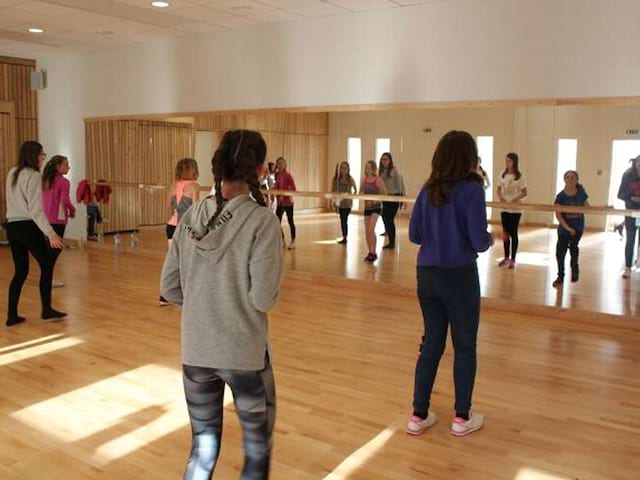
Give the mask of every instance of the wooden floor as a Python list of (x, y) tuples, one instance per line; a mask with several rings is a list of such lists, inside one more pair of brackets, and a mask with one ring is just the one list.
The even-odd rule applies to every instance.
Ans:
[[(441, 419), (433, 430), (416, 439), (402, 433), (410, 408), (413, 370), (422, 323), (413, 293), (413, 265), (415, 250), (403, 238), (398, 253), (384, 254), (376, 267), (362, 264), (363, 244), (355, 239), (346, 249), (327, 243), (337, 234), (333, 216), (300, 217), (298, 249), (287, 253), (287, 273), (281, 301), (270, 317), (278, 395), (278, 408), (272, 478), (278, 480), (336, 479), (387, 480), (431, 479), (516, 480), (636, 480), (640, 478), (639, 442), (640, 434), (640, 326), (633, 316), (534, 316), (484, 308), (479, 341), (479, 370), (473, 407), (486, 415), (486, 429), (474, 436), (458, 440), (448, 434), (453, 397), (450, 347), (443, 358), (432, 405)], [(21, 311), (29, 317), (25, 324), (4, 331), (0, 339), (0, 479), (180, 479), (191, 440), (179, 371), (179, 309), (155, 306), (159, 271), (165, 247), (160, 228), (143, 232), (139, 248), (131, 249), (125, 237), (119, 255), (107, 244), (63, 252), (56, 277), (68, 285), (54, 292), (55, 305), (71, 313), (66, 322), (46, 323), (38, 319), (36, 267), (25, 289)], [(500, 292), (517, 303), (544, 298), (549, 268), (523, 261), (516, 272), (497, 271), (493, 265), (497, 252), (480, 259), (485, 294)], [(591, 242), (621, 247), (614, 238), (590, 234), (584, 244), (582, 294), (567, 288), (567, 298), (588, 310), (589, 302), (605, 302), (607, 295), (587, 286), (614, 281), (614, 259), (604, 262)], [(241, 465), (241, 433), (231, 405), (227, 407), (221, 459), (215, 479), (238, 479)], [(535, 229), (524, 234), (522, 251), (536, 259), (548, 254), (534, 241), (545, 236)], [(0, 290), (6, 292), (12, 269), (8, 249), (0, 248)], [(630, 300), (612, 300), (606, 305), (627, 304), (636, 309), (637, 282), (636, 278), (625, 288)], [(596, 280), (607, 270), (612, 279)], [(6, 309), (4, 293), (0, 298), (0, 309)]]

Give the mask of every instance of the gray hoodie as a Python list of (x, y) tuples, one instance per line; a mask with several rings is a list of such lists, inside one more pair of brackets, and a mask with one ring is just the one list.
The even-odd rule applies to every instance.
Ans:
[(265, 352), (269, 349), (267, 312), (277, 301), (283, 274), (283, 243), (281, 229), (277, 218), (269, 209), (258, 205), (249, 195), (242, 195), (227, 202), (211, 230), (206, 227), (216, 210), (216, 199), (211, 196), (196, 203), (180, 220), (164, 263), (161, 281), (161, 295), (171, 303), (182, 305), (182, 363), (188, 365), (221, 369), (260, 370), (264, 368)]

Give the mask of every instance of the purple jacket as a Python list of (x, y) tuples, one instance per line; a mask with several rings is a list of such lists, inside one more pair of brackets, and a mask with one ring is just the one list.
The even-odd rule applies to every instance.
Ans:
[(464, 180), (454, 186), (445, 204), (440, 207), (435, 207), (428, 202), (427, 190), (423, 189), (419, 195), (412, 213), (409, 230), (410, 241), (420, 245), (417, 261), (417, 266), (434, 266), (444, 268), (454, 268), (474, 264), (478, 253), (488, 250), (492, 243), (491, 235), (487, 231), (486, 206), (484, 192), (481, 184), (468, 180)]

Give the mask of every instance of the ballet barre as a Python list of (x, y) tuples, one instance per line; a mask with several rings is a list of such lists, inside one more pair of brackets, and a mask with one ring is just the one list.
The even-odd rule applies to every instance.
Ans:
[[(548, 204), (495, 202), (491, 201), (486, 203), (487, 208), (494, 208), (506, 210), (518, 210), (575, 213), (594, 215), (614, 215), (634, 217), (640, 217), (640, 210), (622, 209), (616, 209), (612, 207), (604, 206), (591, 206), (581, 207), (562, 205)], [(341, 200), (346, 199), (372, 201), (394, 202), (405, 203), (415, 203), (416, 198), (388, 195), (364, 195), (356, 194), (297, 191), (262, 190), (270, 195), (285, 196), (295, 196), (304, 197), (323, 198), (327, 200)]]
[[(581, 207), (551, 204), (514, 203), (488, 201), (486, 207), (507, 210), (512, 210), (552, 212), (575, 213), (593, 215), (613, 215), (640, 218), (640, 210), (624, 209), (617, 209), (607, 206), (591, 206)], [(321, 198), (329, 201), (342, 200), (352, 200), (373, 201), (394, 202), (412, 204), (417, 200), (412, 197), (389, 195), (368, 195), (328, 192), (268, 190), (261, 190), (266, 194), (270, 195), (315, 198)], [(119, 182), (101, 181), (99, 182), (89, 182), (93, 185), (102, 185), (116, 187), (138, 188), (142, 190), (157, 191), (167, 189), (166, 185)], [(200, 186), (200, 192), (211, 192), (211, 186)]]

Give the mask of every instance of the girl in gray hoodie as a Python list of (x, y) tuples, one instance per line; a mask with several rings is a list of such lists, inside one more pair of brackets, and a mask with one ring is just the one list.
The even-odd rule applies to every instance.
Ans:
[(225, 132), (212, 161), (216, 193), (198, 202), (184, 214), (178, 225), (163, 267), (161, 285), (161, 295), (171, 303), (182, 305), (182, 355), (184, 387), (192, 429), (192, 449), (184, 476), (184, 480), (208, 480), (212, 477), (221, 444), (224, 388), (226, 383), (230, 386), (244, 433), (245, 461), (241, 479), (246, 480), (268, 479), (275, 411), (275, 393), (267, 326), (267, 312), (277, 301), (283, 273), (283, 245), (281, 229), (278, 220), (270, 211), (260, 190), (258, 177), (266, 156), (266, 144), (258, 132), (243, 130)]

